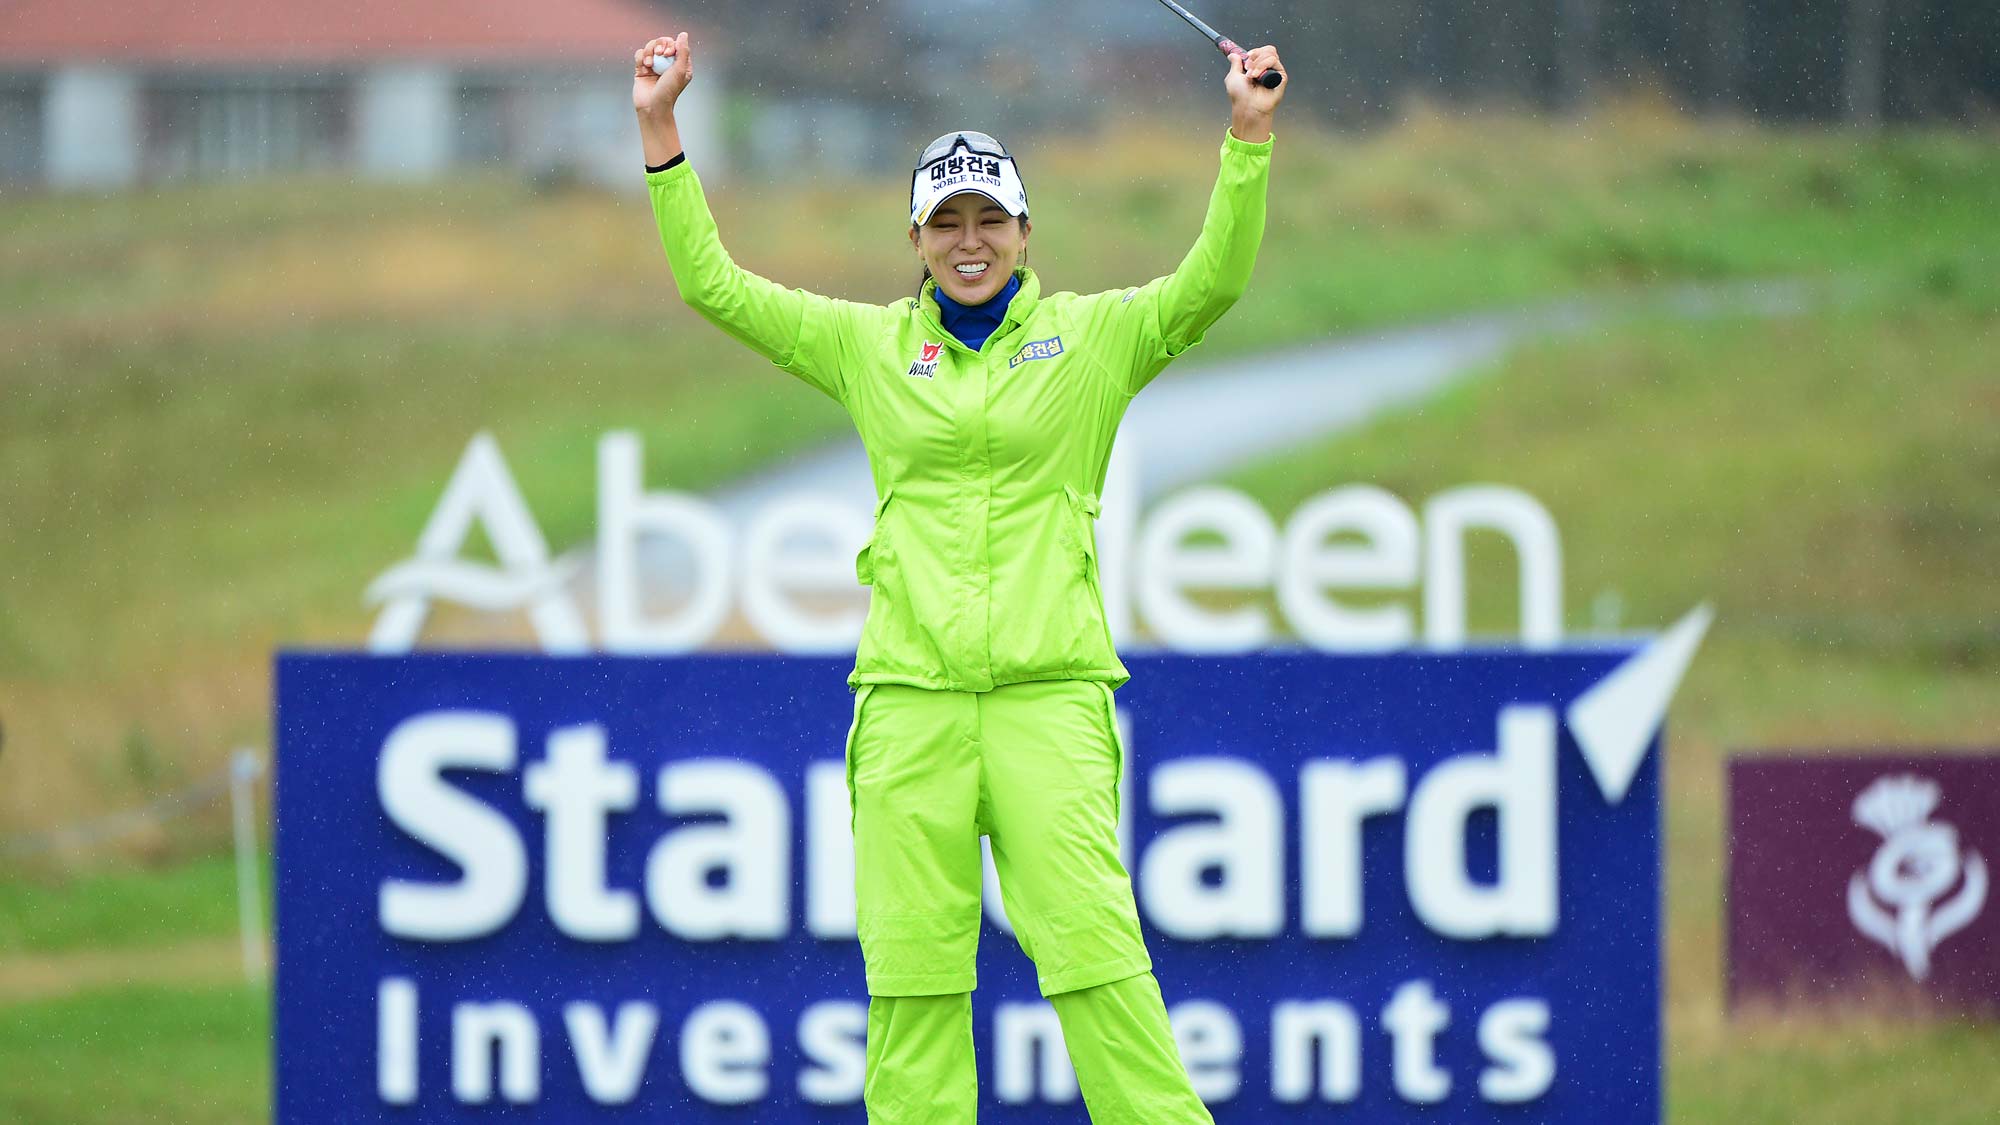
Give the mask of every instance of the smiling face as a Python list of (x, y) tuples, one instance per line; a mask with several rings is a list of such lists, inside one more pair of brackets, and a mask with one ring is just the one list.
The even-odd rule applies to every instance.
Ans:
[(1016, 220), (994, 201), (976, 192), (961, 192), (940, 204), (921, 227), (913, 227), (910, 234), (912, 244), (946, 296), (963, 305), (979, 305), (995, 297), (1004, 287), (1023, 257), (1033, 225), (1024, 218)]

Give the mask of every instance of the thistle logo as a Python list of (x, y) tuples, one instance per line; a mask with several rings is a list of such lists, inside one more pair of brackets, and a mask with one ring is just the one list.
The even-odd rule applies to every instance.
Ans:
[[(1957, 830), (1950, 825), (1928, 821), (1939, 801), (1940, 787), (1934, 782), (1907, 774), (1881, 777), (1858, 796), (1853, 809), (1854, 821), (1884, 837), (1865, 874), (1857, 871), (1848, 884), (1847, 904), (1851, 921), (1862, 934), (1898, 955), (1913, 980), (1922, 981), (1929, 975), (1932, 951), (1946, 938), (1970, 925), (1984, 905), (1989, 878), (1982, 856), (1973, 851), (1961, 857)], [(1962, 887), (1949, 901), (1938, 904), (1939, 897), (1961, 879)]]
[(919, 357), (910, 367), (906, 374), (911, 377), (934, 379), (940, 356), (944, 345), (927, 341), (922, 344)]

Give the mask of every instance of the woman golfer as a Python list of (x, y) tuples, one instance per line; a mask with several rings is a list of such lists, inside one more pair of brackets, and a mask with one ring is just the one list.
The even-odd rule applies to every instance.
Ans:
[[(857, 578), (873, 592), (850, 683), (857, 692), (846, 758), (853, 813), (858, 928), (869, 992), (865, 1107), (876, 1125), (972, 1123), (977, 1099), (970, 998), (981, 919), (981, 835), (989, 837), (1008, 915), (1058, 1016), (1091, 1118), (1100, 1125), (1210, 1123), (1176, 1051), (1116, 841), (1120, 755), (1111, 691), (1128, 679), (1106, 628), (1093, 528), (1115, 430), (1132, 397), (1202, 335), (1244, 292), (1263, 231), (1273, 115), (1289, 82), (1269, 91), (1251, 80), (1281, 63), (1269, 45), (1233, 58), (1225, 83), (1233, 117), (1201, 235), (1175, 272), (1139, 287), (1095, 294), (1047, 293), (1024, 262), (1032, 226), (1020, 171), (1004, 146), (980, 131), (949, 132), (924, 149), (913, 170), (908, 238), (927, 275), (918, 296), (877, 307), (790, 290), (740, 269), (725, 251), (674, 122), (675, 101), (692, 79), (692, 48), (687, 35), (656, 39), (636, 51), (634, 95), (659, 233), (681, 298), (721, 329), (843, 405), (867, 448), (877, 495), (873, 535), (856, 559)], [(673, 56), (663, 76), (654, 74), (654, 55)]]

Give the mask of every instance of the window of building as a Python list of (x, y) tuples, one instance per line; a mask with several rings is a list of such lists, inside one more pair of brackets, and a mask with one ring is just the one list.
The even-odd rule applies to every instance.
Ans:
[(0, 183), (34, 182), (40, 179), (42, 165), (43, 133), (43, 100), (40, 83), (0, 84)]
[(205, 73), (163, 77), (149, 82), (145, 95), (146, 176), (153, 179), (200, 178), (310, 170), (347, 164), (351, 139), (349, 82), (336, 76), (266, 75), (223, 75)]
[(456, 91), (453, 159), (455, 163), (480, 164), (505, 162), (516, 155), (513, 137), (515, 129), (514, 97), (511, 88), (494, 81), (471, 79), (461, 82)]

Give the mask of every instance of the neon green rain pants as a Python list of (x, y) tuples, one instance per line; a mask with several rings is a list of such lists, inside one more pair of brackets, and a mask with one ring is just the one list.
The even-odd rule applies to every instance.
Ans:
[(981, 835), (989, 835), (1006, 911), (1023, 949), (1036, 963), (1040, 990), (1055, 1006), (1082, 1093), (1096, 1125), (1211, 1123), (1181, 1064), (1141, 936), (1130, 881), (1117, 851), (1120, 753), (1110, 686), (1097, 681), (1055, 680), (1013, 684), (974, 694), (870, 683), (859, 687), (847, 750), (848, 780), (853, 803), (858, 925), (870, 993), (865, 1100), (871, 1125), (972, 1125), (977, 1099), (970, 1005), (981, 916)]

